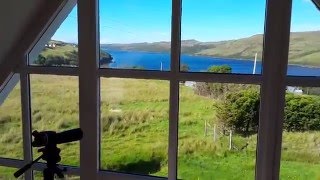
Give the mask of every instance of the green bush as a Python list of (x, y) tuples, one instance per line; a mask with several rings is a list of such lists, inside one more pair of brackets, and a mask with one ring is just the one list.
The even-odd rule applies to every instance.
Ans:
[[(34, 65), (35, 64), (43, 66), (67, 66), (71, 65), (74, 66), (78, 66), (79, 62), (78, 61), (78, 51), (74, 50), (70, 52), (66, 52), (64, 56), (54, 55), (49, 55), (46, 57), (41, 54), (37, 56), (39, 57), (34, 61)], [(100, 54), (100, 65), (107, 65), (111, 63), (112, 63), (113, 57), (108, 53), (101, 51)]]
[[(229, 88), (227, 87), (230, 85), (223, 83), (213, 83), (201, 82), (197, 82), (195, 86), (195, 93), (199, 95), (211, 97), (215, 98), (219, 98), (221, 96), (225, 95)], [(232, 68), (230, 66), (226, 65), (223, 65), (219, 66), (210, 66), (207, 71), (207, 72), (216, 73), (230, 73), (232, 72)]]
[(208, 68), (208, 72), (217, 73), (230, 73), (232, 72), (232, 68), (228, 65), (222, 65), (220, 66), (211, 66)]
[(289, 93), (286, 97), (285, 117), (284, 120), (284, 128), (288, 131), (299, 131), (316, 130), (320, 130), (320, 98), (315, 96), (303, 95), (295, 95), (291, 93)]
[(188, 64), (180, 64), (180, 71), (185, 72), (191, 71), (190, 70), (190, 68)]
[[(195, 93), (198, 95), (205, 96), (213, 98), (224, 99), (227, 94), (233, 92), (237, 92), (243, 89), (246, 89), (254, 86), (250, 85), (238, 84), (217, 83), (197, 82), (195, 86)], [(230, 73), (232, 72), (232, 68), (228, 65), (222, 65), (220, 66), (212, 66), (208, 68), (207, 72), (216, 73)]]
[(258, 127), (259, 117), (259, 110), (260, 100), (258, 91), (254, 88), (250, 88), (250, 89), (238, 91), (238, 92), (229, 93), (221, 104), (217, 106), (219, 109), (218, 118), (220, 123), (225, 126), (234, 130), (238, 133), (244, 135), (249, 135), (256, 132)]
[[(248, 89), (229, 93), (221, 103), (216, 106), (219, 110), (218, 111), (218, 116), (219, 123), (228, 128), (234, 129), (238, 133), (245, 135), (249, 135), (253, 133), (257, 132), (259, 117), (259, 112), (260, 96), (258, 91), (254, 88), (250, 88)], [(296, 95), (289, 92), (286, 97), (286, 101), (284, 123), (284, 130), (293, 132), (298, 131), (320, 130), (320, 97), (307, 95)]]

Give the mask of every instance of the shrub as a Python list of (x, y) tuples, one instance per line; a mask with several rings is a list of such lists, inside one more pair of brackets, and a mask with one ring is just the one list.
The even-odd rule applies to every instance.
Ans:
[[(218, 108), (218, 122), (222, 124), (223, 126), (234, 129), (238, 133), (245, 135), (249, 135), (253, 133), (257, 132), (259, 117), (259, 110), (260, 98), (258, 91), (254, 88), (249, 88), (241, 91), (229, 93), (221, 103), (215, 106)], [(320, 130), (320, 97), (307, 95), (296, 95), (289, 93), (286, 97), (286, 101), (284, 123), (284, 129), (288, 131), (299, 131)]]
[(320, 130), (320, 98), (316, 97), (317, 96), (299, 95), (295, 95), (291, 93), (289, 93), (286, 97), (285, 117), (284, 120), (284, 128), (288, 131), (299, 131), (316, 130)]
[(221, 104), (217, 106), (219, 110), (218, 117), (220, 123), (225, 126), (234, 129), (238, 133), (244, 135), (249, 135), (256, 132), (258, 127), (259, 117), (259, 110), (260, 100), (258, 91), (252, 88), (250, 89), (244, 90), (237, 92), (229, 93)]
[[(195, 86), (195, 93), (199, 95), (205, 96), (213, 98), (225, 98), (226, 94), (232, 92), (236, 92), (245, 88), (252, 87), (252, 85), (235, 84), (219, 83), (213, 83), (201, 82), (197, 82)], [(208, 68), (207, 72), (216, 73), (230, 73), (232, 72), (232, 68), (228, 65), (222, 65), (220, 66), (212, 66)]]
[[(78, 66), (79, 63), (78, 58), (78, 52), (77, 50), (73, 50), (69, 52), (66, 52), (63, 56), (55, 55), (49, 55), (46, 57), (41, 54), (37, 56), (39, 57), (34, 61), (34, 65), (35, 64), (43, 66), (65, 66), (67, 65)], [(100, 54), (100, 65), (104, 65), (108, 66), (111, 62), (112, 63), (113, 58), (111, 55), (111, 54), (101, 51)]]
[(180, 71), (185, 72), (191, 71), (190, 70), (190, 68), (188, 64), (180, 64)]
[(232, 72), (232, 68), (228, 65), (222, 65), (220, 66), (211, 66), (208, 68), (208, 72), (217, 73), (230, 73)]

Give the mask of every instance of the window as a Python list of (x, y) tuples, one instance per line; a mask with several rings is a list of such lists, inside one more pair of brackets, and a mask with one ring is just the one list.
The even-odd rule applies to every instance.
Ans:
[(136, 0), (132, 1), (122, 0), (116, 1), (100, 1), (100, 43), (102, 59), (103, 63), (100, 63), (100, 67), (104, 68), (123, 69), (147, 70), (170, 71), (170, 60), (171, 38), (170, 40), (171, 13), (172, 9), (170, 0), (154, 1)]
[(261, 74), (261, 65), (263, 42), (264, 18), (266, 0), (258, 0), (253, 2), (235, 1), (232, 0), (220, 1), (200, 0), (195, 3), (193, 0), (184, 0), (182, 3), (182, 21), (181, 25), (182, 30), (181, 34), (182, 38), (181, 45), (181, 71), (204, 72), (211, 72), (210, 66), (219, 65), (227, 65), (232, 68), (232, 72), (215, 72), (218, 73), (256, 74)]
[(319, 118), (320, 114), (319, 109), (319, 88), (315, 87), (295, 87), (289, 86), (287, 88), (286, 101), (284, 125), (282, 146), (281, 169), (281, 177), (284, 179), (317, 179), (320, 175), (318, 170), (320, 166), (319, 161), (319, 155), (318, 151), (319, 147)]
[(291, 29), (290, 41), (289, 58), (288, 75), (299, 76), (320, 76), (319, 44), (320, 42), (319, 35), (320, 33), (319, 28), (319, 24), (314, 22), (319, 22), (320, 18), (319, 14), (319, 10), (315, 7), (311, 0), (309, 1), (305, 1), (293, 0), (292, 14)]
[(180, 84), (180, 100), (179, 123), (179, 142), (178, 165), (178, 179), (254, 179), (256, 153), (257, 135), (259, 116), (259, 105), (260, 101), (259, 90), (259, 86), (242, 84), (232, 84), (197, 82), (186, 81)]
[[(79, 128), (79, 109), (78, 104), (79, 97), (78, 88), (78, 78), (76, 77), (45, 75), (36, 75), (32, 74), (30, 77), (31, 106), (32, 131), (53, 131), (60, 132), (72, 129)], [(58, 146), (62, 150), (60, 154), (62, 160), (59, 164), (78, 166), (80, 165), (79, 152), (79, 143), (66, 143)], [(34, 150), (34, 159), (40, 156), (41, 154)]]
[[(296, 79), (293, 83), (287, 84), (286, 90), (284, 116), (282, 139), (280, 175), (281, 179), (317, 179), (319, 175), (318, 171), (319, 167), (318, 141), (319, 133), (318, 123), (320, 115), (318, 111), (319, 90), (318, 83), (312, 84), (308, 84), (305, 77), (300, 82)], [(289, 54), (289, 58), (287, 74), (290, 76), (318, 76), (320, 73), (317, 48), (319, 28), (316, 22), (320, 18), (318, 10), (311, 1), (303, 1), (293, 0)]]
[(23, 148), (22, 127), (21, 108), (20, 83), (16, 82), (13, 86), (11, 92), (6, 98), (4, 102), (0, 102), (0, 132), (1, 136), (0, 141), (1, 145), (0, 146), (0, 156), (2, 157), (16, 159), (23, 159)]
[[(320, 82), (316, 77), (297, 77), (298, 73), (285, 73), (286, 67), (292, 70), (292, 54), (287, 65), (286, 60), (289, 53), (286, 48), (290, 44), (285, 40), (290, 34), (290, 1), (267, 0), (267, 7), (264, 0), (242, 4), (233, 1), (213, 2), (208, 0), (194, 1), (189, 0), (155, 1), (139, 0), (133, 1), (100, 1), (99, 10), (97, 1), (78, 0), (78, 6), (71, 0), (59, 9), (57, 17), (45, 27), (46, 31), (37, 41), (26, 60), (16, 71), (20, 74), (21, 88), (13, 89), (6, 102), (10, 107), (21, 106), (22, 124), (14, 124), (15, 131), (23, 132), (22, 140), (15, 144), (24, 150), (16, 154), (19, 160), (31, 161), (36, 154), (31, 145), (30, 131), (37, 129), (62, 131), (78, 127), (82, 128), (85, 135), (81, 142), (59, 145), (62, 150), (62, 166), (68, 168), (67, 176), (86, 179), (193, 179), (230, 178), (245, 179), (276, 178), (281, 170), (280, 177), (284, 179), (317, 177), (317, 156), (313, 148), (317, 146), (317, 132), (287, 132), (285, 120), (282, 150), (281, 145), (282, 119), (283, 111), (288, 111), (289, 104), (295, 107), (301, 104), (288, 102), (285, 110), (285, 87), (289, 90), (298, 87), (297, 92), (308, 93), (315, 93)], [(46, 53), (53, 50), (52, 47), (41, 50), (51, 37), (51, 42), (59, 44), (62, 49), (73, 52), (74, 63), (65, 63), (66, 58), (60, 58), (52, 63), (47, 63)], [(22, 161), (6, 158), (10, 149), (3, 150), (0, 146), (0, 165), (20, 168)], [(41, 164), (37, 163), (32, 169), (35, 173), (28, 173), (24, 175), (26, 179), (40, 178)], [(18, 121), (18, 111), (1, 105), (0, 111)], [(300, 99), (306, 98), (312, 108), (317, 107), (317, 95), (301, 95)], [(312, 144), (310, 153), (305, 151), (309, 144), (300, 149), (295, 147), (304, 141)], [(59, 31), (52, 37), (53, 30), (57, 29), (66, 17), (65, 24), (61, 25)], [(315, 118), (304, 119), (303, 123), (319, 118), (318, 113), (314, 112)], [(303, 167), (310, 168), (302, 174), (296, 172)], [(0, 174), (9, 175), (7, 169), (0, 169)], [(79, 25), (71, 34), (71, 25)], [(15, 99), (21, 91), (21, 102)], [(282, 152), (281, 168), (276, 166), (280, 164), (280, 152)], [(288, 94), (290, 98), (296, 99), (296, 95)], [(79, 162), (86, 171), (80, 171)], [(41, 59), (42, 64), (34, 64)], [(37, 59), (41, 53), (44, 58)]]
[(168, 112), (169, 106), (169, 83), (166, 81), (134, 79), (108, 78), (101, 78), (101, 169), (137, 174), (163, 176), (166, 177), (168, 172), (168, 157), (167, 153), (168, 145), (169, 116)]
[(38, 43), (36, 47), (29, 53), (29, 65), (34, 66), (38, 66), (57, 67), (55, 66), (64, 67), (78, 67), (78, 36), (77, 38), (78, 33), (77, 12), (77, 7), (74, 7), (70, 13), (62, 23), (58, 29), (50, 39), (44, 43)]

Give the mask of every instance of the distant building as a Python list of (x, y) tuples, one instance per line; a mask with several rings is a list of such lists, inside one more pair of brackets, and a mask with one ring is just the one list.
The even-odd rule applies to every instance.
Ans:
[(195, 87), (196, 83), (195, 81), (186, 81), (184, 84), (185, 86), (193, 88)]
[(45, 47), (54, 48), (56, 47), (56, 44), (54, 43), (48, 43), (50, 44), (45, 44)]
[(299, 94), (303, 94), (303, 90), (298, 87), (291, 86), (287, 86), (287, 90), (286, 91), (290, 93)]

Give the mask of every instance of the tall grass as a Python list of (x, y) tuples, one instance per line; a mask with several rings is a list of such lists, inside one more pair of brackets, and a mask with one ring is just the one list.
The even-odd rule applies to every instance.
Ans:
[[(101, 78), (101, 165), (103, 169), (132, 173), (147, 174), (162, 176), (168, 176), (168, 145), (169, 123), (169, 81)], [(212, 136), (204, 137), (204, 122), (215, 123), (216, 119), (215, 100), (195, 95), (192, 89), (181, 85), (180, 89), (178, 165), (178, 177), (184, 179), (253, 179), (254, 175), (257, 135), (246, 138), (234, 135), (233, 143), (236, 148), (229, 152), (228, 136), (222, 136), (215, 143)], [(47, 130), (62, 131), (79, 127), (78, 96), (78, 79), (74, 77), (31, 75), (31, 102), (32, 130)], [(298, 133), (289, 133), (285, 132), (283, 136), (283, 143), (281, 169), (281, 179), (315, 179), (320, 177), (319, 171), (320, 167), (319, 160), (320, 132)], [(19, 85), (17, 86), (10, 95), (6, 101), (0, 108), (0, 154), (3, 157), (23, 159), (22, 137), (21, 132), (22, 128)], [(63, 164), (72, 165), (79, 165), (79, 142), (59, 146), (62, 150), (61, 155)], [(12, 171), (0, 167), (0, 178), (8, 179), (12, 178)], [(248, 143), (245, 149), (240, 149)], [(34, 157), (40, 155), (35, 153)]]

